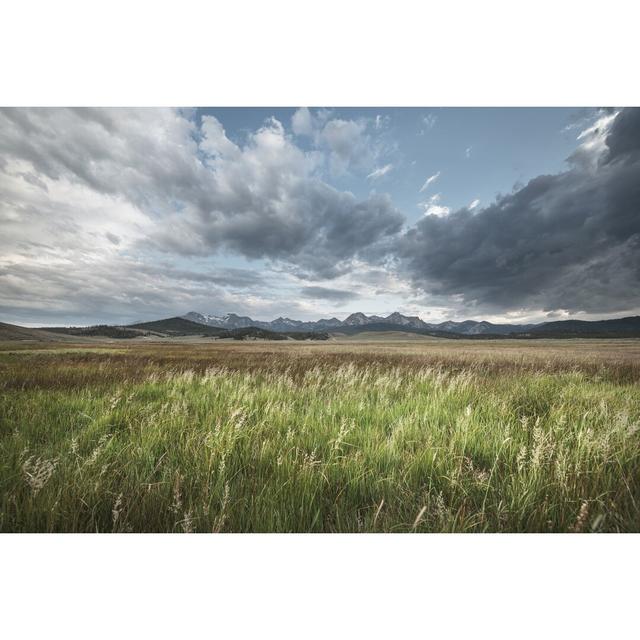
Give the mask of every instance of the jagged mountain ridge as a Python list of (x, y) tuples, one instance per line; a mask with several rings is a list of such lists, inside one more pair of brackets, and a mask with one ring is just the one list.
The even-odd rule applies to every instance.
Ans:
[(343, 322), (336, 318), (324, 319), (312, 322), (308, 322), (281, 317), (277, 318), (272, 321), (264, 321), (254, 320), (247, 316), (242, 316), (232, 313), (221, 316), (208, 315), (195, 312), (188, 312), (183, 318), (190, 321), (209, 326), (227, 329), (237, 329), (251, 327), (255, 327), (275, 331), (298, 331), (302, 332), (319, 331), (331, 328), (342, 326)]
[(272, 321), (262, 321), (254, 320), (247, 316), (242, 316), (232, 313), (221, 316), (208, 315), (195, 312), (189, 312), (182, 318), (208, 326), (229, 329), (237, 329), (251, 326), (274, 331), (322, 331), (344, 327), (365, 327), (369, 325), (387, 325), (437, 331), (467, 335), (481, 335), (485, 334), (500, 335), (506, 335), (512, 333), (528, 332), (540, 325), (526, 324), (515, 325), (505, 324), (494, 324), (484, 321), (475, 321), (471, 320), (460, 322), (450, 321), (439, 323), (427, 323), (416, 316), (408, 316), (395, 312), (385, 317), (373, 315), (368, 316), (360, 312), (353, 313), (342, 321), (336, 318), (323, 319), (316, 321), (303, 321), (280, 317)]

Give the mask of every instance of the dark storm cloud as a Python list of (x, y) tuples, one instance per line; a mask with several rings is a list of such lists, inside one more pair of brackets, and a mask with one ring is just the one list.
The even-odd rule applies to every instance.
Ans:
[(216, 248), (226, 248), (250, 258), (261, 258), (284, 261), (293, 265), (309, 278), (334, 278), (349, 269), (350, 261), (366, 250), (370, 253), (375, 244), (400, 231), (404, 217), (394, 208), (388, 196), (374, 195), (363, 201), (358, 201), (352, 194), (338, 192), (320, 181), (310, 181), (291, 189), (284, 200), (261, 202), (259, 207), (248, 205), (209, 213), (191, 220), (186, 230), (197, 237), (196, 242), (183, 244), (181, 238), (167, 231), (162, 234), (160, 244), (174, 247), (176, 251), (189, 255), (206, 253)]
[(620, 112), (611, 125), (601, 150), (597, 145), (604, 132), (595, 128), (576, 156), (570, 159), (571, 169), (561, 174), (539, 176), (520, 189), (480, 211), (460, 210), (446, 217), (426, 216), (403, 235), (398, 244), (398, 256), (413, 282), (427, 291), (439, 295), (461, 295), (465, 303), (494, 309), (533, 308), (610, 312), (632, 308), (640, 303), (640, 109), (627, 109)]
[(279, 122), (272, 120), (254, 134), (244, 147), (238, 147), (228, 139), (219, 122), (213, 118), (205, 118), (200, 148), (206, 155), (206, 164), (210, 169), (208, 203), (182, 209), (178, 218), (153, 238), (157, 245), (185, 255), (202, 255), (221, 249), (227, 249), (249, 258), (275, 260), (287, 263), (309, 277), (332, 278), (348, 270), (351, 261), (365, 251), (371, 253), (376, 245), (399, 231), (405, 218), (393, 205), (388, 195), (373, 195), (359, 201), (353, 194), (335, 189), (315, 175), (315, 158), (306, 154), (289, 140)]
[(612, 127), (607, 136), (606, 143), (609, 150), (608, 161), (613, 161), (618, 157), (627, 154), (637, 153), (640, 148), (640, 108), (629, 108), (621, 111), (614, 121)]
[(356, 299), (360, 296), (356, 293), (351, 291), (315, 286), (310, 286), (308, 287), (303, 287), (300, 292), (303, 297), (315, 299), (320, 299), (337, 302), (345, 302)]

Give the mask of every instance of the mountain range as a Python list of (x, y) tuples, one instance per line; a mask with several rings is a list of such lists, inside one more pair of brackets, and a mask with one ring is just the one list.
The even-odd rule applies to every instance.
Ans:
[(597, 321), (565, 320), (534, 324), (496, 324), (485, 321), (447, 321), (439, 323), (427, 323), (416, 316), (408, 316), (395, 312), (387, 316), (367, 315), (360, 312), (353, 313), (344, 320), (332, 318), (315, 321), (303, 321), (282, 317), (269, 321), (259, 321), (246, 316), (241, 316), (231, 313), (221, 316), (207, 315), (196, 312), (189, 312), (183, 318), (197, 324), (226, 329), (236, 329), (253, 327), (279, 332), (308, 332), (331, 331), (353, 333), (364, 330), (369, 331), (379, 331), (400, 330), (421, 333), (448, 334), (460, 336), (506, 336), (511, 335), (519, 337), (588, 336), (625, 336), (640, 335), (640, 316)]
[(469, 320), (460, 322), (450, 321), (439, 323), (426, 323), (417, 316), (408, 316), (395, 312), (387, 316), (367, 315), (360, 312), (353, 313), (344, 320), (340, 320), (335, 317), (316, 321), (302, 321), (284, 317), (280, 317), (270, 321), (259, 321), (246, 316), (241, 316), (231, 313), (221, 316), (208, 315), (196, 312), (189, 312), (183, 318), (206, 326), (230, 329), (256, 327), (273, 331), (303, 332), (348, 329), (359, 327), (367, 327), (379, 329), (383, 325), (388, 330), (392, 328), (417, 329), (429, 331), (452, 333), (463, 335), (507, 335), (513, 333), (524, 333), (543, 325), (527, 324), (495, 324), (484, 321)]
[(86, 327), (57, 327), (27, 328), (0, 322), (0, 340), (59, 341), (78, 340), (172, 338), (189, 336), (193, 337), (283, 340), (328, 340), (332, 334), (353, 335), (363, 332), (402, 332), (450, 339), (537, 338), (640, 338), (640, 316), (595, 321), (567, 320), (535, 324), (495, 324), (484, 321), (445, 322), (434, 324), (426, 323), (416, 316), (405, 316), (397, 312), (385, 317), (360, 313), (354, 313), (344, 320), (333, 318), (310, 322), (300, 321), (282, 317), (268, 322), (254, 320), (250, 317), (231, 314), (215, 316), (191, 312), (182, 317), (173, 317), (126, 325), (98, 325)]

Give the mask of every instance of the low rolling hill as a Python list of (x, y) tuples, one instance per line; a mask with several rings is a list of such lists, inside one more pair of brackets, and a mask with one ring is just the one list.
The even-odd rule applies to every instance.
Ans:
[(253, 340), (257, 339), (268, 340), (296, 340), (300, 341), (305, 340), (328, 340), (331, 336), (325, 332), (302, 332), (298, 331), (288, 332), (277, 332), (255, 327), (245, 327), (226, 331), (217, 336), (221, 339), (230, 338), (237, 340)]
[(414, 332), (408, 332), (401, 329), (397, 329), (392, 331), (369, 331), (363, 330), (358, 333), (353, 333), (349, 334), (337, 332), (332, 332), (331, 337), (335, 340), (349, 343), (360, 342), (404, 342), (413, 341), (417, 343), (422, 342), (447, 340), (441, 336), (435, 336)]
[[(76, 342), (80, 341), (81, 336), (77, 334), (72, 334), (56, 330), (56, 328), (29, 328), (11, 324), (0, 322), (0, 341), (20, 341), (43, 342)], [(95, 341), (95, 336), (88, 336), (87, 341)]]
[(155, 335), (168, 337), (193, 336), (211, 337), (221, 339), (248, 340), (324, 340), (329, 339), (329, 334), (321, 332), (280, 332), (253, 326), (228, 329), (206, 325), (188, 320), (181, 317), (174, 317), (166, 319), (129, 325), (125, 328), (151, 332)]
[(144, 332), (119, 326), (100, 325), (85, 327), (58, 327), (48, 328), (47, 331), (70, 336), (87, 337), (93, 337), (119, 339), (132, 339), (144, 334)]
[(569, 320), (549, 322), (538, 326), (526, 333), (519, 333), (518, 336), (527, 337), (640, 337), (640, 316), (632, 316), (623, 318), (598, 321)]
[(178, 317), (172, 317), (170, 318), (128, 325), (124, 328), (151, 332), (160, 336), (164, 335), (169, 336), (218, 336), (226, 330), (197, 323)]
[(408, 326), (400, 326), (395, 324), (385, 323), (369, 323), (369, 324), (358, 326), (342, 326), (331, 331), (332, 335), (338, 335), (353, 336), (365, 333), (371, 334), (375, 333), (412, 334), (429, 337), (439, 337), (453, 339), (487, 337), (485, 336), (470, 336), (458, 334), (450, 332), (419, 328)]

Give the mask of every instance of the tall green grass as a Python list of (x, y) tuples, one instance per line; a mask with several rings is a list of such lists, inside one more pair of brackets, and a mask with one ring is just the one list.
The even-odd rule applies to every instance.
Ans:
[(488, 376), (480, 366), (453, 371), (441, 366), (419, 368), (348, 364), (332, 368), (311, 366), (303, 373), (274, 370), (233, 371), (220, 367), (198, 372), (155, 372), (136, 382), (109, 376), (109, 366), (102, 363), (102, 384), (22, 388), (6, 384), (0, 394), (0, 531), (123, 532), (511, 532), (640, 531), (640, 397), (637, 384), (611, 381), (577, 372), (500, 373)]

